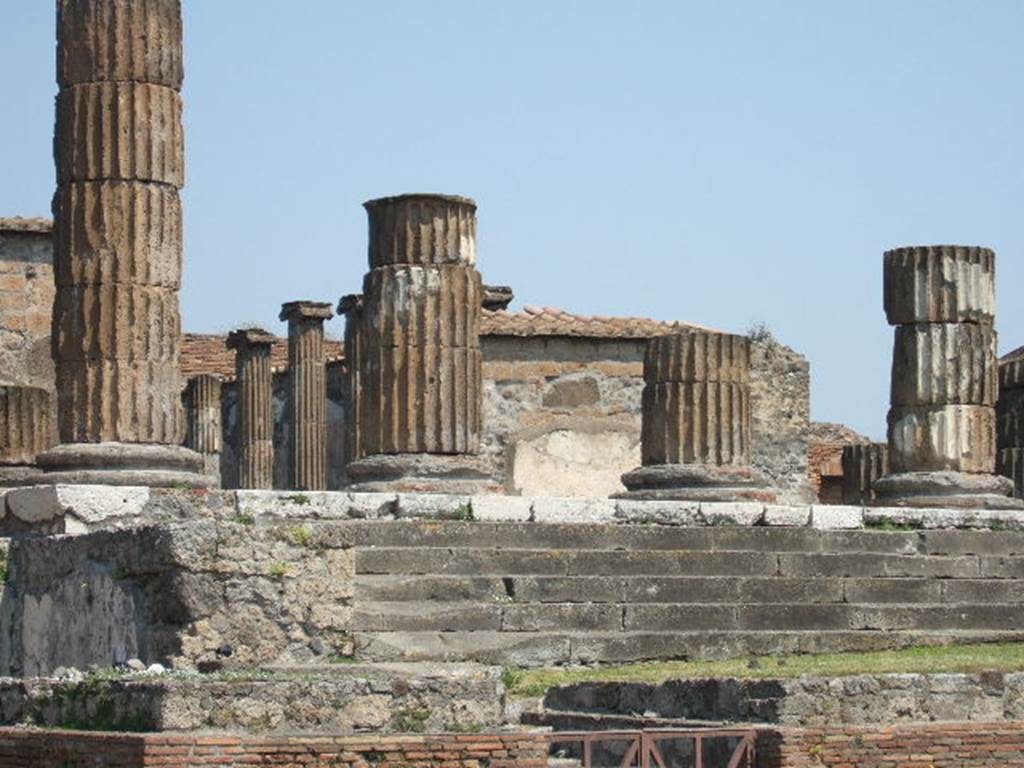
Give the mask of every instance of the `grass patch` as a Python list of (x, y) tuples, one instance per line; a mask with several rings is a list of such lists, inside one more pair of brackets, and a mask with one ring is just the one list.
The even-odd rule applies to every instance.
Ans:
[(1007, 672), (1024, 670), (1024, 643), (909, 648), (901, 650), (860, 653), (753, 657), (716, 661), (677, 661), (598, 667), (507, 669), (502, 676), (511, 697), (518, 698), (541, 696), (550, 688), (579, 682), (609, 681), (657, 683), (678, 678), (732, 677), (749, 679), (798, 677), (805, 675), (831, 677), (865, 674), (910, 673), (973, 673), (985, 671)]
[(250, 526), (255, 524), (255, 518), (250, 514), (238, 512), (231, 519), (232, 522), (241, 525)]
[(272, 579), (281, 580), (285, 578), (288, 572), (288, 567), (286, 563), (280, 562), (275, 562), (270, 564), (268, 570), (268, 574)]

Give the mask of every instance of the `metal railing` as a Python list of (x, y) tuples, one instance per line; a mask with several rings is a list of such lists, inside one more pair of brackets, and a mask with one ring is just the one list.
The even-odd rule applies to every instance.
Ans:
[[(689, 764), (693, 768), (755, 768), (756, 731), (749, 729), (695, 729), (629, 730), (555, 732), (548, 735), (548, 741), (553, 744), (571, 743), (579, 745), (583, 768), (594, 768), (594, 748), (596, 744), (617, 743), (626, 743), (625, 751), (617, 768), (678, 768), (683, 764), (676, 762), (667, 762), (663, 748), (665, 741), (687, 741), (691, 746)], [(719, 743), (714, 751), (716, 755), (710, 762), (705, 755), (707, 745), (723, 740), (734, 739), (738, 742), (731, 750)]]

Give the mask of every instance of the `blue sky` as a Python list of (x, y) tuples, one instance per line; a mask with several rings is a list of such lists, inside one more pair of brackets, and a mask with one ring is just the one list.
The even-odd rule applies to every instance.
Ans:
[[(634, 2), (523, 0), (513, 3), (314, 0), (185, 0), (187, 143), (185, 325), (189, 331), (223, 331), (250, 321), (282, 333), (277, 316), (281, 302), (302, 298), (332, 300), (358, 289), (366, 267), (364, 199), (412, 190), (468, 194), (479, 202), (479, 265), (487, 282), (512, 284), (520, 303), (558, 306), (584, 314), (637, 315), (694, 321), (735, 332), (761, 321), (811, 360), (813, 416), (883, 437), (892, 336), (881, 311), (881, 253), (891, 246), (945, 242), (989, 245), (998, 250), (1001, 350), (1024, 344), (1024, 302), (1014, 301), (1013, 287), (1024, 283), (1024, 2), (992, 0), (984, 2)], [(5, 0), (0, 35), (0, 215), (47, 215), (53, 188), (51, 146), (54, 85), (53, 2)]]

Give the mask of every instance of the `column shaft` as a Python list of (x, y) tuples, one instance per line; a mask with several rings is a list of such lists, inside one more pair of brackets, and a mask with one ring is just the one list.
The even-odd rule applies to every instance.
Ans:
[(236, 373), (238, 428), (238, 441), (237, 452), (239, 489), (270, 489), (273, 485), (273, 433), (271, 347), (275, 337), (259, 329), (244, 329), (230, 333), (227, 345), (236, 351)]

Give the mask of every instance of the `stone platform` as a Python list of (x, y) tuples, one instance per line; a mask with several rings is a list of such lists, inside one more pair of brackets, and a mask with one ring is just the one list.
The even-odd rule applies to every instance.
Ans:
[[(188, 669), (238, 670), (323, 664), (334, 658), (365, 662), (436, 661), (527, 666), (860, 650), (1024, 638), (1024, 532), (1012, 512), (951, 510), (880, 510), (876, 508), (385, 494), (187, 491), (69, 486), (11, 490), (5, 495), (9, 556), (0, 623), (0, 669), (21, 677), (47, 675), (60, 666), (109, 666), (133, 658)], [(47, 531), (79, 531), (78, 535), (37, 535)]]

